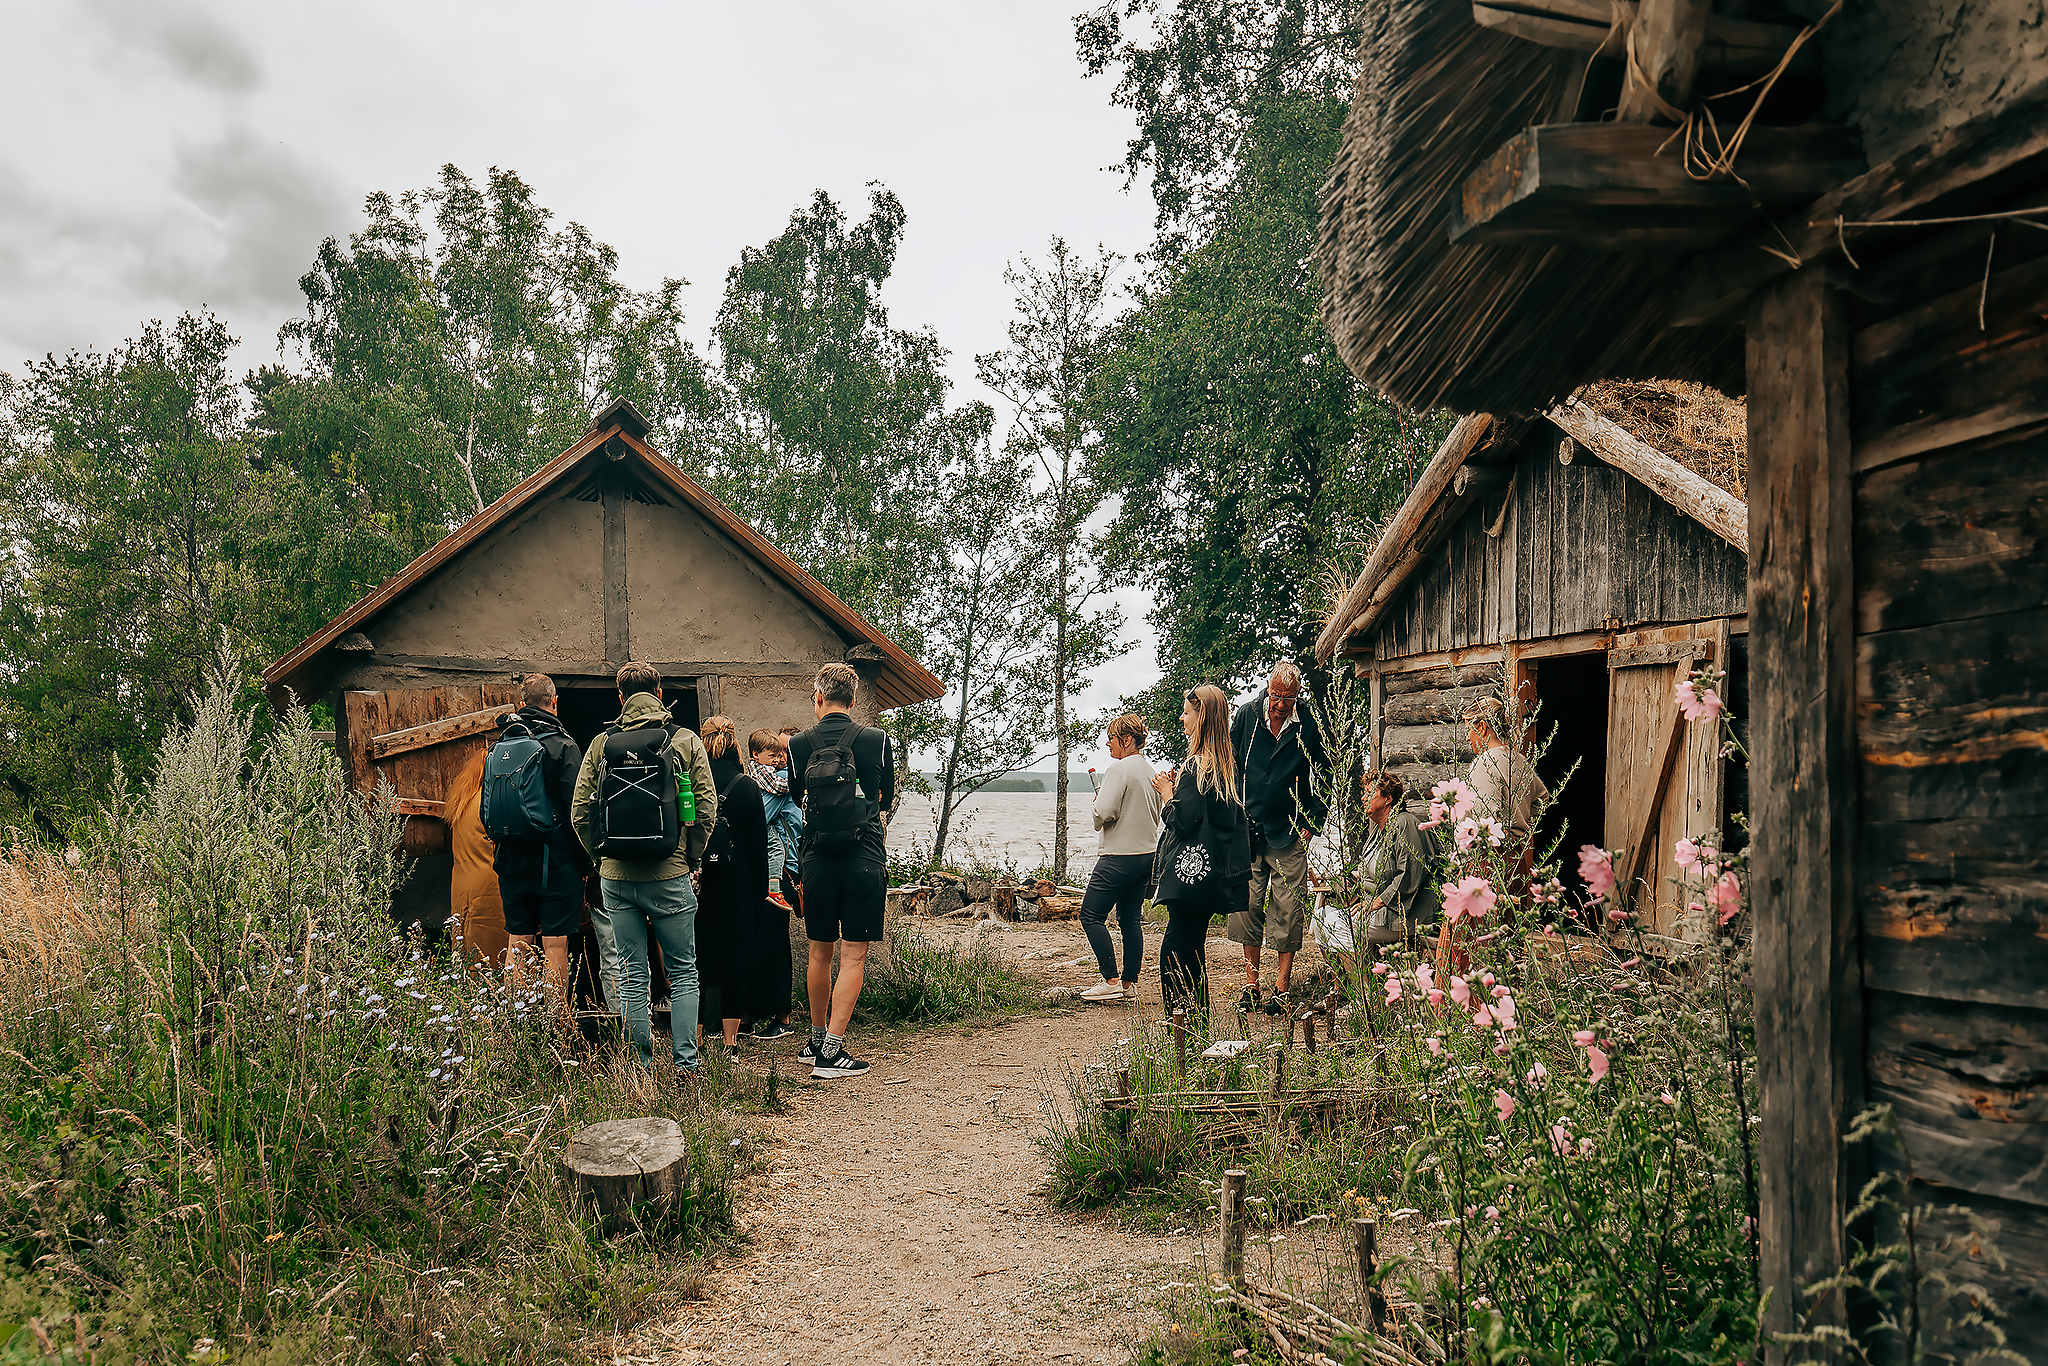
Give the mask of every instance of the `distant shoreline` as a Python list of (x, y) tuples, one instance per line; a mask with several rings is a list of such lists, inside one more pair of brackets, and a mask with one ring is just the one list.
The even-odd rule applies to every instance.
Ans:
[[(1057, 780), (1057, 772), (1026, 772), (1011, 773), (970, 790), (991, 793), (1040, 793), (1051, 795)], [(1067, 792), (1070, 796), (1076, 793), (1091, 794), (1097, 789), (1093, 774), (1084, 769), (1069, 771)], [(936, 785), (942, 776), (935, 773), (922, 773), (917, 775)]]

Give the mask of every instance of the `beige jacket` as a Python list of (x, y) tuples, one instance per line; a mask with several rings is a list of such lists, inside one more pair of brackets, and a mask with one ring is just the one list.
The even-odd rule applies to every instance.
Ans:
[[(694, 794), (696, 821), (685, 828), (677, 850), (666, 859), (629, 862), (605, 856), (600, 862), (599, 873), (603, 879), (622, 881), (663, 881), (681, 877), (700, 866), (717, 814), (717, 799), (707, 751), (698, 735), (686, 729), (677, 730), (671, 743), (688, 770)], [(578, 773), (571, 809), (571, 823), (579, 839), (595, 859), (595, 801), (605, 736), (601, 733), (591, 744)], [(670, 720), (668, 712), (655, 694), (638, 692), (628, 700), (617, 722), (624, 729), (647, 727)]]

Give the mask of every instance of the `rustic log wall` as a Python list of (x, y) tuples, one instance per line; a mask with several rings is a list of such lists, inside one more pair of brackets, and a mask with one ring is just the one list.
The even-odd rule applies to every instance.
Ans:
[(1746, 610), (1746, 561), (1742, 553), (1631, 478), (1581, 450), (1570, 466), (1552, 456), (1560, 435), (1545, 422), (1526, 436), (1524, 449), (1541, 452), (1518, 460), (1510, 487), (1479, 502), (1433, 551), (1401, 600), (1391, 606), (1375, 635), (1374, 655), (1381, 660), (1511, 641), (1531, 641), (1601, 629), (1608, 619), (1618, 618), (1624, 627), (1738, 616)]
[(1467, 729), (1458, 718), (1465, 707), (1478, 698), (1498, 694), (1504, 670), (1498, 662), (1463, 666), (1446, 666), (1384, 675), (1382, 680), (1381, 729), (1378, 765), (1406, 783), (1412, 800), (1424, 800), (1433, 784), (1466, 773), (1474, 757), (1467, 744)]
[(2036, 402), (2048, 385), (2048, 270), (2032, 233), (2000, 233), (1987, 282), (1988, 225), (1870, 273), (1900, 301), (1880, 316), (1857, 318), (1849, 380), (1855, 473), (1854, 561), (1859, 825), (1854, 873), (1866, 994), (1868, 1099), (1893, 1104), (1913, 1167), (1932, 1200), (1967, 1204), (1995, 1226), (2008, 1269), (1974, 1268), (2002, 1304), (2012, 1345), (2048, 1343), (2048, 1014), (2048, 670), (2048, 430)]

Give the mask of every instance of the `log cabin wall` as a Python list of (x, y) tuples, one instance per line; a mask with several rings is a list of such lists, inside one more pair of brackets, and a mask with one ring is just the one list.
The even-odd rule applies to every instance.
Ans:
[(1743, 554), (1638, 482), (1579, 447), (1567, 466), (1554, 455), (1562, 434), (1540, 423), (1528, 438), (1508, 489), (1482, 499), (1437, 546), (1378, 627), (1373, 654), (1380, 660), (1515, 641), (1532, 641), (1604, 629), (1611, 618), (1628, 627), (1741, 616), (1745, 611), (1747, 566)]
[(2048, 945), (2048, 580), (2048, 233), (1976, 223), (1897, 254), (1892, 263), (1864, 261), (1852, 307), (1848, 372), (1853, 528), (1857, 839), (1852, 883), (1860, 922), (1867, 1099), (1893, 1105), (1922, 1199), (1965, 1205), (1990, 1222), (2009, 1267), (1972, 1266), (2004, 1308), (2010, 1343), (2024, 1352), (2048, 1342)]

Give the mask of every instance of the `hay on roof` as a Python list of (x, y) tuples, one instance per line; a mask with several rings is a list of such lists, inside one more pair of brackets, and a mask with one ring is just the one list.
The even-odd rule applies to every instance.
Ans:
[(1634, 381), (1607, 380), (1585, 386), (1575, 397), (1648, 444), (1737, 498), (1746, 501), (1747, 418), (1745, 398), (1732, 398), (1709, 386), (1684, 381), (1662, 380)]
[(1542, 246), (1497, 247), (1449, 244), (1446, 225), (1451, 200), (1465, 176), (1523, 127), (1552, 121), (1577, 79), (1572, 53), (1516, 39), (1474, 23), (1469, 0), (1368, 0), (1361, 18), (1360, 68), (1340, 150), (1324, 187), (1317, 254), (1324, 287), (1323, 319), (1341, 355), (1360, 380), (1410, 408), (1505, 413), (1538, 411), (1592, 379), (1659, 374), (1741, 388), (1743, 358), (1740, 327), (1664, 329), (1665, 300), (1675, 287), (1680, 257), (1665, 253), (1616, 253)]

